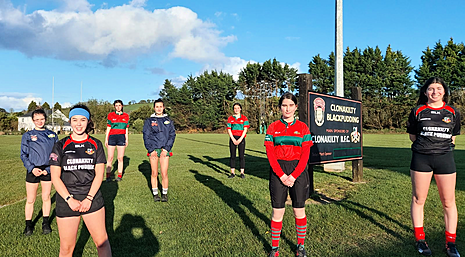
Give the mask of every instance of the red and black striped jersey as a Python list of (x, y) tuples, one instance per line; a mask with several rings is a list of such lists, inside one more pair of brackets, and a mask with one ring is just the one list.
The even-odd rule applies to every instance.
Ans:
[(62, 139), (55, 144), (51, 154), (49, 162), (51, 166), (57, 166), (61, 167), (61, 179), (68, 190), (70, 194), (87, 194), (95, 177), (95, 165), (97, 164), (106, 163), (106, 158), (102, 143), (96, 138), (89, 136), (83, 141), (74, 141), (71, 136), (69, 136)]
[(413, 108), (408, 119), (407, 128), (407, 132), (410, 134), (416, 135), (416, 139), (412, 145), (412, 151), (424, 154), (441, 154), (452, 151), (452, 136), (459, 135), (460, 133), (460, 112), (453, 107), (444, 103), (442, 107), (434, 108), (425, 104)]

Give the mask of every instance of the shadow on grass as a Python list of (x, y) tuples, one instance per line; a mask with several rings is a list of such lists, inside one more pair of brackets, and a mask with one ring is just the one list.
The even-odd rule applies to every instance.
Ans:
[[(119, 187), (116, 181), (110, 182), (102, 182), (100, 189), (102, 193), (104, 199), (105, 205), (105, 225), (111, 246), (113, 251), (117, 250), (121, 245), (113, 241), (115, 234), (113, 227), (115, 211), (114, 200), (116, 196)], [(85, 246), (90, 238), (90, 234), (85, 224), (81, 218), (81, 228), (76, 244), (75, 249), (73, 253), (73, 257), (79, 257), (84, 256), (83, 253)]]
[(137, 215), (125, 214), (122, 218), (120, 225), (115, 229), (113, 236), (109, 239), (112, 243), (112, 253), (114, 257), (123, 256), (148, 257), (154, 256), (159, 252), (160, 248), (158, 240), (147, 225), (143, 217)]
[[(391, 229), (385, 225), (375, 220), (372, 216), (376, 215), (385, 219), (389, 222), (395, 224), (407, 232), (412, 232), (412, 228), (403, 224), (399, 221), (392, 218), (387, 214), (373, 208), (363, 205), (359, 203), (348, 200), (339, 201), (333, 202), (333, 204), (340, 206), (355, 213), (360, 217), (364, 219), (385, 231), (386, 233), (391, 235), (401, 240), (407, 240), (403, 236)], [(366, 215), (366, 212), (371, 213)]]
[[(260, 219), (265, 223), (269, 225), (271, 220), (254, 207), (252, 202), (248, 198), (236, 191), (229, 187), (225, 185), (220, 181), (210, 176), (199, 174), (197, 170), (188, 170), (194, 174), (195, 179), (212, 190), (240, 217), (243, 223), (252, 233), (256, 238), (262, 242), (265, 251), (271, 251), (271, 246), (268, 241), (260, 232), (257, 227), (247, 214), (244, 208), (248, 209), (251, 213)], [(291, 247), (295, 247), (295, 244), (288, 239), (282, 235), (281, 239), (285, 241)]]
[[(147, 187), (150, 192), (150, 194), (152, 194), (151, 175), (152, 171), (151, 170), (151, 166), (149, 161), (147, 160), (143, 160), (143, 161), (138, 167), (139, 172), (141, 172), (144, 176), (146, 179), (147, 183)], [(162, 188), (161, 181), (161, 177), (157, 179), (158, 188)], [(159, 176), (160, 174), (160, 167), (158, 170)]]
[[(124, 156), (123, 159), (123, 175), (124, 175), (126, 168), (129, 166), (130, 162), (130, 158), (126, 156)], [(113, 164), (112, 169), (110, 174), (115, 175), (117, 173), (118, 167), (118, 161), (117, 158)]]
[[(342, 174), (338, 172), (330, 172), (324, 171), (324, 166), (322, 165), (313, 165), (313, 172), (324, 174), (332, 176), (341, 178), (348, 181), (353, 181), (353, 178), (351, 177), (345, 176)], [(310, 172), (309, 173), (310, 175)]]
[[(397, 148), (375, 147), (363, 147), (364, 158), (363, 159), (364, 167), (370, 168), (391, 170), (405, 175), (410, 177), (410, 164), (412, 153), (410, 148)], [(456, 190), (465, 190), (465, 183), (458, 183), (465, 179), (465, 172), (461, 172), (465, 170), (465, 150), (454, 150), (454, 153), (457, 172), (457, 179)]]
[[(266, 158), (258, 157), (245, 154), (246, 165), (245, 170), (245, 174), (255, 176), (262, 179), (269, 180), (269, 170), (270, 168), (268, 160)], [(204, 165), (221, 174), (230, 175), (230, 169), (221, 167), (224, 166), (229, 167), (230, 163), (229, 157), (217, 158), (213, 158), (209, 156), (201, 156), (207, 160), (205, 161), (198, 157), (192, 155), (188, 155), (189, 159), (196, 163), (199, 163)], [(222, 164), (221, 166), (214, 163), (216, 162)], [(238, 165), (235, 166), (238, 167)]]
[[(208, 144), (225, 147), (228, 148), (227, 152), (229, 155), (229, 138), (227, 134), (225, 134), (225, 144), (215, 143), (209, 141), (205, 141), (188, 138), (182, 137), (185, 140), (187, 140), (201, 143)], [(263, 151), (259, 151), (246, 148), (245, 151), (245, 152), (249, 151), (261, 154), (267, 154)]]
[[(32, 225), (35, 227), (35, 226), (39, 221), (42, 216), (43, 218), (43, 212), (41, 208), (39, 212), (37, 215), (32, 221)], [(55, 208), (52, 208), (49, 217), (49, 224), (51, 224), (53, 220), (56, 216), (56, 213)], [(51, 197), (51, 206), (53, 206), (53, 204), (56, 200), (56, 193), (57, 195), (56, 191)]]

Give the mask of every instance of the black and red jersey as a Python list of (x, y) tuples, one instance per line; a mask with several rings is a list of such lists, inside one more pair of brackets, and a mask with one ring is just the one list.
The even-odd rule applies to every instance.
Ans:
[(85, 140), (79, 141), (73, 140), (71, 136), (69, 136), (62, 139), (55, 144), (51, 154), (49, 162), (51, 166), (57, 166), (61, 167), (61, 179), (68, 190), (70, 194), (87, 194), (95, 177), (95, 165), (97, 164), (106, 163), (106, 156), (101, 142), (96, 138), (89, 136)]
[(424, 154), (441, 154), (452, 151), (452, 136), (459, 135), (460, 133), (460, 113), (453, 107), (444, 103), (442, 107), (436, 108), (427, 105), (427, 104), (418, 106), (412, 109), (407, 124), (407, 132), (410, 134), (416, 135), (416, 139), (412, 145), (412, 151)]

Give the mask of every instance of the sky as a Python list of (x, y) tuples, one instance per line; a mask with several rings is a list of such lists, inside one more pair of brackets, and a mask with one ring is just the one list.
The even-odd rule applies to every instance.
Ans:
[[(25, 110), (31, 101), (52, 103), (58, 102), (64, 107), (92, 99), (112, 102), (120, 98), (125, 104), (133, 100), (157, 99), (166, 79), (180, 87), (189, 75), (196, 76), (204, 72), (214, 70), (226, 72), (237, 78), (240, 71), (249, 62), (261, 63), (274, 58), (295, 68), (301, 73), (308, 73), (308, 64), (316, 54), (327, 58), (335, 46), (335, 1), (293, 1), (248, 1), (238, 0), (234, 1), (134, 0), (90, 1), (80, 0), (0, 0), (0, 108), (17, 111)], [(464, 0), (387, 0), (383, 1), (363, 0), (343, 0), (343, 49), (378, 47), (384, 52), (389, 44), (394, 51), (399, 50), (408, 57), (416, 70), (420, 65), (422, 52), (428, 47), (433, 47), (439, 41), (445, 43), (452, 37), (457, 44), (465, 41), (465, 32), (463, 25)]]

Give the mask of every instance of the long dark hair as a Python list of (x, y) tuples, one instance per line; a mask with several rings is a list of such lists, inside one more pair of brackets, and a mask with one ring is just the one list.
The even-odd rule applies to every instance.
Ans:
[(114, 106), (118, 103), (119, 103), (123, 106), (122, 107), (121, 111), (124, 111), (124, 105), (122, 101), (122, 100), (117, 99), (117, 100), (114, 101), (113, 106)]
[(81, 108), (85, 110), (89, 113), (89, 117), (87, 125), (85, 132), (88, 134), (92, 131), (93, 133), (94, 129), (94, 124), (92, 120), (92, 116), (90, 111), (88, 107), (86, 105), (80, 104), (76, 104), (78, 105), (74, 105), (70, 110), (70, 113), (73, 109), (77, 108)]
[(289, 92), (285, 92), (287, 93), (284, 93), (281, 97), (279, 101), (279, 106), (280, 108), (282, 104), (284, 99), (289, 99), (293, 101), (295, 105), (298, 105), (296, 96)]
[(424, 85), (420, 88), (420, 92), (419, 97), (417, 104), (420, 105), (425, 105), (428, 101), (428, 97), (426, 96), (426, 92), (428, 88), (431, 84), (437, 83), (442, 85), (444, 89), (443, 101), (448, 104), (450, 94), (449, 89), (449, 88), (446, 83), (442, 78), (436, 77), (432, 77), (426, 81)]

